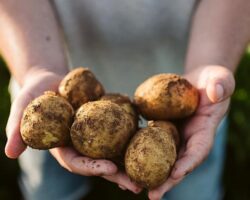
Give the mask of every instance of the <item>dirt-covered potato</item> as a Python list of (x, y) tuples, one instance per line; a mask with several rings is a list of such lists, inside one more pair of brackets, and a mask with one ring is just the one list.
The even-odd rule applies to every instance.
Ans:
[(143, 82), (140, 86), (136, 89), (134, 97), (134, 101), (139, 111), (146, 119), (153, 120), (161, 120), (176, 119), (183, 118), (189, 116), (194, 113), (197, 107), (199, 98), (197, 89), (192, 86), (187, 80), (178, 75), (174, 74), (160, 74), (152, 77)]
[(144, 187), (150, 189), (154, 188), (160, 185), (167, 179), (176, 160), (177, 156), (175, 143), (172, 132), (171, 134), (172, 129), (167, 129), (159, 127), (147, 127), (139, 130), (132, 139), (129, 144), (126, 152), (125, 159), (125, 167), (127, 175), (131, 178), (131, 180)]
[(108, 93), (101, 97), (100, 100), (108, 100), (113, 102), (119, 105), (128, 113), (129, 113), (134, 120), (134, 129), (136, 130), (138, 126), (138, 115), (134, 107), (134, 106), (128, 96), (117, 93)]
[(22, 138), (25, 144), (33, 148), (38, 149), (48, 149), (60, 146), (66, 145), (70, 140), (70, 128), (73, 121), (73, 117), (74, 111), (72, 107), (64, 98), (57, 95), (53, 92), (45, 92), (44, 94), (35, 99), (28, 105), (24, 111), (21, 122), (20, 130)]
[(174, 124), (168, 121), (148, 121), (148, 126), (151, 127), (160, 127), (167, 130), (168, 132), (172, 134), (177, 148), (177, 150), (180, 144), (180, 136), (176, 127)]
[(98, 99), (105, 93), (104, 89), (102, 85), (96, 78), (92, 72), (87, 68), (80, 67), (73, 70), (67, 74), (61, 82), (59, 86), (59, 91), (60, 95), (67, 99), (75, 109), (79, 108), (81, 105), (89, 101), (93, 101)]
[(128, 141), (133, 134), (133, 118), (126, 112), (124, 112), (124, 109), (117, 104), (110, 101), (104, 100), (89, 102), (81, 106), (76, 113), (75, 120), (71, 128), (71, 136), (72, 142), (76, 150), (82, 154), (92, 158), (114, 158), (121, 155)]

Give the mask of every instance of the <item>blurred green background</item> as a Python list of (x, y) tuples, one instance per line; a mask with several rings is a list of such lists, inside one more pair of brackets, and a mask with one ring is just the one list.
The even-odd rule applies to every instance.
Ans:
[[(250, 200), (250, 194), (250, 134), (250, 108), (250, 48), (244, 56), (236, 73), (236, 90), (232, 98), (231, 107), (229, 115), (230, 124), (227, 145), (227, 154), (224, 173), (225, 200)], [(17, 179), (19, 171), (17, 161), (8, 159), (4, 153), (4, 146), (6, 141), (5, 128), (10, 107), (10, 100), (8, 92), (9, 73), (3, 61), (0, 58), (0, 137), (0, 200), (17, 200), (22, 199), (17, 183)], [(117, 186), (113, 184), (108, 184), (102, 180), (98, 179), (97, 178), (95, 191), (91, 193), (87, 199), (91, 199), (92, 200), (105, 198), (110, 200), (141, 199), (146, 199), (146, 194), (144, 193), (139, 196), (132, 195), (131, 193), (119, 190)]]

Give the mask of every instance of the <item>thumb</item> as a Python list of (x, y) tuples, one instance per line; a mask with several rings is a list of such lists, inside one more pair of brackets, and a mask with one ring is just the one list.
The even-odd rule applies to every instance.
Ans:
[(216, 66), (214, 66), (209, 69), (209, 71), (206, 86), (206, 91), (207, 95), (211, 102), (216, 103), (220, 102), (226, 99), (232, 95), (234, 91), (235, 85), (235, 80), (233, 75), (231, 71), (224, 67)]
[(22, 116), (23, 111), (29, 102), (33, 99), (31, 94), (24, 90), (22, 90), (16, 98), (12, 104), (11, 109), (6, 128), (7, 138), (7, 142), (5, 148), (5, 153), (7, 157), (14, 159), (16, 158), (25, 150), (26, 146), (23, 142), (20, 132), (20, 124)]

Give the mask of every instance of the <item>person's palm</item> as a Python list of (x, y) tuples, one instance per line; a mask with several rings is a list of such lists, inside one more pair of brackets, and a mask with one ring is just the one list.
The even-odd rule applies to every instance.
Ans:
[(184, 122), (181, 134), (183, 141), (179, 152), (178, 157), (170, 176), (165, 183), (149, 192), (149, 198), (152, 200), (158, 200), (168, 191), (182, 180), (186, 175), (194, 170), (198, 166), (199, 166), (209, 153), (213, 145), (216, 129), (228, 109), (230, 101), (230, 96), (234, 90), (234, 79), (232, 73), (224, 67), (216, 66), (208, 66), (206, 67), (202, 67), (185, 75), (186, 78), (199, 90), (200, 96), (200, 100), (198, 108), (194, 115)]
[[(41, 95), (48, 90), (57, 91), (58, 86), (62, 78), (62, 77), (50, 72), (36, 72), (27, 76), (24, 85), (15, 99), (12, 105), (11, 110), (6, 129), (7, 134), (8, 138), (5, 150), (6, 155), (10, 158), (16, 158), (26, 149), (26, 145), (23, 142), (20, 133), (20, 123), (22, 116), (23, 111), (28, 104), (35, 98)], [(62, 166), (71, 172), (86, 176), (101, 176), (109, 181), (117, 183), (122, 189), (128, 189), (136, 193), (140, 192), (141, 189), (135, 184), (131, 182), (127, 176), (122, 172), (118, 171), (116, 165), (110, 161), (101, 159), (97, 160), (91, 159), (78, 154), (72, 147), (60, 147), (49, 150), (51, 153), (59, 163)]]

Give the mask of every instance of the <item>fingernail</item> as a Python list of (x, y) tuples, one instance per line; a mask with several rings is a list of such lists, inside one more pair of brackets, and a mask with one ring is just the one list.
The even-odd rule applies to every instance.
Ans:
[(216, 93), (217, 101), (221, 101), (223, 98), (224, 94), (224, 90), (222, 85), (220, 84), (216, 84), (215, 88), (216, 86)]

